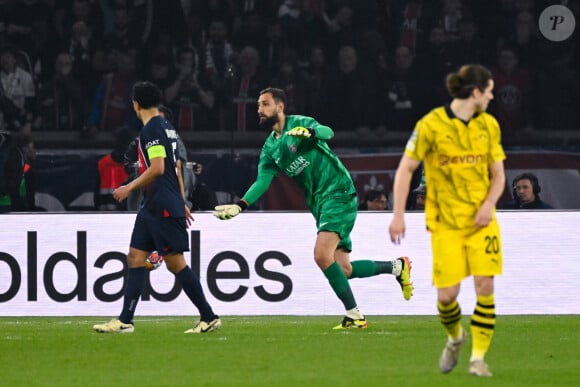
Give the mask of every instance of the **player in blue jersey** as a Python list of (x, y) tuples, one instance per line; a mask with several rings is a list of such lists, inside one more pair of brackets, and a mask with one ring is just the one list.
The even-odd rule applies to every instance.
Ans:
[(140, 176), (129, 183), (116, 189), (113, 193), (114, 198), (120, 202), (124, 201), (132, 191), (142, 188), (144, 192), (144, 200), (137, 215), (131, 238), (129, 253), (127, 257), (128, 265), (127, 285), (125, 289), (123, 309), (119, 317), (107, 323), (94, 325), (95, 330), (102, 333), (129, 333), (134, 331), (133, 319), (136, 307), (145, 285), (146, 273), (145, 263), (150, 252), (156, 250), (163, 257), (168, 269), (176, 276), (184, 291), (199, 311), (200, 319), (193, 328), (186, 330), (185, 333), (208, 333), (222, 326), (220, 319), (212, 310), (205, 297), (199, 280), (186, 263), (183, 252), (189, 250), (189, 245), (187, 229), (193, 219), (182, 195), (177, 176), (175, 151), (177, 134), (171, 124), (160, 116), (158, 108), (161, 102), (161, 90), (151, 82), (137, 82), (133, 88), (133, 107), (137, 115), (144, 125), (139, 137), (138, 151)]
[(314, 118), (298, 115), (285, 115), (284, 110), (286, 99), (284, 91), (276, 88), (268, 88), (260, 92), (258, 103), (258, 112), (260, 119), (260, 126), (271, 131), (262, 148), (258, 168), (258, 177), (239, 202), (235, 204), (217, 206), (213, 215), (221, 219), (229, 219), (237, 215), (264, 194), (280, 170), (294, 180), (302, 190), (308, 205), (315, 219), (318, 233), (314, 249), (314, 260), (328, 280), (334, 292), (344, 305), (346, 314), (341, 324), (333, 329), (367, 328), (367, 320), (358, 308), (348, 280), (352, 278), (361, 278), (375, 276), (381, 274), (393, 274), (400, 285), (405, 299), (409, 300), (412, 295), (412, 284), (410, 278), (411, 265), (407, 257), (402, 257), (389, 261), (360, 260), (351, 262), (349, 253), (352, 249), (350, 234), (353, 228), (357, 214), (357, 193), (349, 172), (326, 142), (334, 136), (332, 129), (319, 123)]

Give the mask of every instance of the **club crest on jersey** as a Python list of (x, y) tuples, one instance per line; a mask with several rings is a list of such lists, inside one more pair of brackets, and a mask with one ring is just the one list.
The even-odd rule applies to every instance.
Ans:
[(294, 153), (297, 151), (297, 148), (295, 144), (290, 144), (289, 146), (289, 150)]

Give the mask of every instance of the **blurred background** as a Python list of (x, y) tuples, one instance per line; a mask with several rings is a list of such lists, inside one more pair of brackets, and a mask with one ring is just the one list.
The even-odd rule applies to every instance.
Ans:
[[(131, 166), (124, 153), (141, 128), (131, 106), (130, 90), (136, 80), (151, 80), (161, 87), (172, 122), (183, 139), (194, 181), (190, 198), (196, 210), (211, 210), (215, 204), (237, 200), (255, 179), (258, 156), (267, 134), (259, 129), (256, 103), (259, 91), (269, 85), (284, 89), (288, 97), (286, 113), (310, 115), (336, 132), (329, 143), (352, 173), (362, 204), (368, 191), (384, 192), (390, 201), (393, 174), (416, 120), (433, 108), (450, 102), (445, 87), (445, 75), (468, 63), (481, 63), (492, 70), (495, 83), (494, 98), (488, 110), (500, 121), (506, 153), (507, 187), (498, 207), (512, 199), (512, 180), (521, 173), (532, 172), (538, 177), (543, 199), (557, 209), (580, 209), (580, 47), (576, 21), (580, 20), (580, 1), (469, 0), (0, 0), (0, 168), (21, 156), (21, 181), (5, 170), (0, 173), (0, 206), (6, 211), (60, 211), (133, 210), (129, 208), (105, 206), (107, 190), (131, 177)], [(306, 205), (293, 183), (281, 175), (253, 209), (268, 210), (304, 210)], [(9, 183), (14, 180), (13, 194), (7, 194)], [(420, 185), (420, 175), (413, 179), (413, 187)]]

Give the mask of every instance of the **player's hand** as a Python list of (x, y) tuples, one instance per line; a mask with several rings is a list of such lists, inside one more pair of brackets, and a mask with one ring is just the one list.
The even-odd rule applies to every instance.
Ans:
[(192, 217), (191, 211), (187, 204), (185, 204), (185, 214), (186, 220), (188, 227), (191, 226), (191, 225), (194, 220), (193, 215)]
[(404, 221), (403, 219), (398, 217), (394, 217), (390, 225), (389, 230), (391, 240), (393, 244), (399, 245), (404, 237), (405, 235), (405, 226)]
[(301, 127), (295, 127), (286, 132), (286, 135), (296, 137), (302, 139), (310, 138), (314, 136), (314, 130), (309, 128)]
[(492, 202), (486, 200), (481, 206), (478, 210), (476, 214), (474, 219), (474, 223), (476, 227), (485, 227), (491, 222), (494, 205)]
[(227, 205), (220, 205), (216, 206), (213, 215), (218, 218), (222, 220), (227, 220), (232, 218), (238, 215), (242, 210), (242, 209), (239, 205), (235, 204), (229, 204)]
[(130, 192), (128, 185), (122, 185), (113, 191), (113, 195), (114, 199), (118, 201), (120, 203), (124, 201), (128, 196)]

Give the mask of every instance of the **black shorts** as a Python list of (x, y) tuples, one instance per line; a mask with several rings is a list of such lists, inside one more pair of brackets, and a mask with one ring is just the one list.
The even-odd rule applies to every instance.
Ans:
[(161, 256), (189, 251), (189, 243), (187, 229), (187, 225), (185, 217), (181, 218), (173, 218), (169, 217), (165, 218), (156, 217), (151, 214), (145, 209), (141, 209), (137, 214), (131, 238), (130, 246), (137, 249), (150, 252), (156, 250)]

